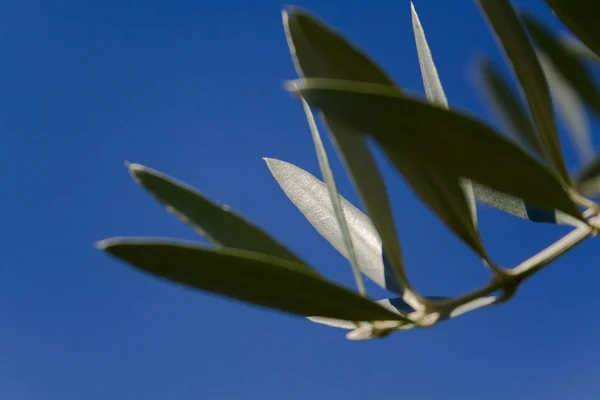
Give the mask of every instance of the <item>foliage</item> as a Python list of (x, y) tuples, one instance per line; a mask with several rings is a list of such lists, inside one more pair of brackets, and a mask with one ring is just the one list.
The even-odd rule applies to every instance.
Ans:
[[(502, 48), (520, 86), (517, 93), (487, 57), (478, 61), (479, 81), (492, 108), (503, 122), (505, 136), (473, 116), (455, 110), (449, 105), (417, 13), (411, 4), (414, 34), (427, 100), (406, 93), (367, 55), (310, 13), (294, 7), (283, 12), (283, 20), (291, 55), (300, 78), (286, 85), (300, 100), (306, 114), (324, 182), (290, 163), (266, 158), (267, 165), (280, 187), (318, 232), (351, 263), (359, 294), (327, 280), (298, 256), (246, 219), (174, 179), (139, 164), (128, 165), (133, 178), (165, 206), (216, 246), (150, 239), (109, 239), (99, 243), (100, 248), (137, 269), (186, 286), (308, 318), (313, 321), (352, 330), (346, 337), (353, 339), (379, 338), (397, 330), (431, 326), (466, 312), (508, 300), (526, 280), (588, 237), (594, 236), (600, 227), (600, 208), (592, 199), (600, 193), (600, 158), (594, 159), (585, 107), (600, 115), (600, 92), (589, 71), (590, 64), (598, 62), (600, 56), (599, 5), (589, 0), (545, 0), (561, 21), (577, 36), (556, 34), (530, 15), (516, 11), (506, 0), (479, 0), (480, 8)], [(374, 141), (415, 193), (460, 240), (477, 254), (492, 276), (491, 281), (478, 289), (455, 298), (421, 296), (406, 273), (387, 190), (367, 141)], [(498, 266), (486, 251), (478, 231), (477, 206), (480, 201), (530, 222), (571, 225), (572, 231), (541, 252), (510, 269)], [(339, 195), (313, 112), (319, 117), (341, 155), (368, 216)], [(570, 174), (564, 161), (554, 109), (564, 120), (586, 166), (579, 174)], [(368, 299), (362, 279), (362, 274), (399, 297), (375, 301)]]

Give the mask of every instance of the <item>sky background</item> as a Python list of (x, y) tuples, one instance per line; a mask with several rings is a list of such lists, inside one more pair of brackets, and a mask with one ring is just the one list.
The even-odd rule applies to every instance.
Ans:
[[(346, 261), (319, 236), (285, 196), (268, 171), (261, 157), (280, 158), (321, 176), (300, 103), (281, 88), (284, 80), (296, 78), (281, 26), (281, 0), (250, 1), (5, 0), (0, 3), (0, 257), (0, 400), (201, 399), (546, 399), (597, 399), (600, 395), (599, 318), (597, 243), (585, 243), (528, 283), (509, 304), (471, 313), (432, 329), (398, 333), (385, 340), (347, 342), (343, 331), (178, 287), (131, 270), (94, 248), (93, 242), (112, 236), (160, 236), (197, 239), (193, 231), (169, 214), (129, 178), (124, 161), (142, 163), (191, 184), (215, 200), (230, 205), (266, 229), (332, 279), (352, 286), (351, 272)], [(454, 237), (416, 199), (392, 169), (383, 161), (381, 166), (388, 183), (408, 270), (417, 286), (429, 295), (455, 295), (483, 284), (488, 275), (475, 256)], [(476, 55), (487, 54), (500, 64), (501, 56), (473, 1), (419, 0), (415, 2), (451, 105), (490, 121), (490, 116), (469, 74)], [(299, 0), (296, 4), (313, 11), (365, 49), (406, 89), (423, 93), (411, 25), (409, 0)], [(492, 255), (503, 265), (514, 265), (567, 232), (565, 228), (532, 224), (484, 207), (479, 214), (482, 233)], [(357, 205), (356, 196), (334, 153), (329, 154), (342, 194)], [(542, 13), (544, 19), (558, 26), (539, 1), (522, 0), (516, 3)], [(571, 168), (578, 166), (568, 139), (563, 140)], [(383, 292), (369, 285), (374, 297), (381, 298)]]

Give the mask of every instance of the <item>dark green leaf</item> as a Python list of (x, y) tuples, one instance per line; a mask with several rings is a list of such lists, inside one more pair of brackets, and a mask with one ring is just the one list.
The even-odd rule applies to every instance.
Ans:
[(520, 83), (528, 103), (535, 124), (548, 161), (555, 167), (565, 182), (570, 182), (569, 174), (563, 159), (561, 145), (558, 137), (550, 94), (544, 75), (532, 45), (509, 0), (478, 0), (496, 34), (507, 56)]
[(580, 157), (584, 161), (588, 161), (592, 159), (594, 155), (585, 106), (581, 98), (573, 87), (555, 67), (544, 53), (539, 52), (538, 56), (548, 82), (554, 100), (557, 108), (557, 112), (565, 124), (572, 140)]
[(545, 0), (555, 13), (561, 20), (587, 47), (593, 51), (600, 57), (600, 3), (596, 0)]
[(154, 170), (138, 164), (130, 164), (129, 169), (135, 180), (170, 211), (183, 221), (187, 223), (213, 243), (222, 246), (252, 251), (267, 254), (303, 264), (302, 260), (285, 247), (259, 228), (234, 212), (229, 207), (213, 202), (190, 187)]
[(546, 27), (530, 15), (524, 15), (523, 20), (528, 30), (541, 52), (545, 54), (562, 77), (569, 83), (596, 114), (600, 116), (600, 91), (594, 80), (588, 72), (583, 62), (571, 51)]
[(509, 83), (502, 75), (500, 71), (486, 58), (482, 58), (478, 65), (478, 69), (481, 75), (481, 83), (488, 99), (504, 126), (508, 134), (516, 141), (535, 155), (541, 157), (543, 153), (542, 146), (528, 114), (524, 108), (517, 94), (513, 92)]
[[(305, 12), (294, 9), (283, 15), (289, 42), (299, 73), (307, 77), (341, 78), (362, 82), (380, 83), (395, 88), (394, 83), (364, 53), (357, 49), (336, 33)], [(386, 195), (382, 180), (374, 177), (379, 175), (369, 150), (363, 138), (354, 134), (352, 129), (325, 112), (324, 116), (352, 175), (370, 216), (381, 235), (387, 255), (401, 275), (405, 279), (404, 269), (398, 267), (401, 257), (396, 244), (396, 237), (390, 210), (381, 206), (381, 198)], [(424, 165), (418, 171), (410, 167), (411, 184), (419, 182), (414, 188), (422, 199), (434, 210), (447, 225), (472, 247), (481, 253), (481, 246), (472, 222), (464, 216), (469, 214), (471, 209), (463, 194), (456, 192), (460, 181), (455, 176), (440, 180), (441, 173), (430, 170), (429, 165)], [(381, 181), (377, 186), (377, 196), (373, 195), (373, 185)], [(364, 165), (372, 165), (367, 172)], [(438, 198), (441, 193), (444, 200)]]
[(392, 320), (401, 321), (406, 319), (400, 315), (394, 313), (355, 293), (307, 272), (303, 265), (285, 260), (256, 253), (232, 249), (214, 250), (188, 244), (131, 239), (110, 239), (100, 243), (99, 247), (115, 257), (145, 272), (185, 286), (247, 302), (256, 305), (303, 316), (318, 316), (357, 321)]
[(578, 190), (585, 196), (592, 197), (597, 197), (600, 193), (600, 157), (598, 157), (588, 165), (577, 175), (576, 182)]
[[(377, 140), (393, 162), (403, 163), (413, 160), (418, 167), (426, 162), (446, 173), (471, 179), (493, 189), (513, 195), (540, 207), (560, 210), (577, 218), (582, 218), (579, 211), (566, 192), (556, 175), (530, 157), (521, 149), (499, 135), (486, 125), (465, 115), (402, 96), (395, 89), (388, 86), (322, 79), (308, 79), (294, 82), (289, 87), (315, 106), (359, 132), (369, 133)], [(449, 130), (454, 135), (448, 135)]]
[[(390, 78), (383, 72), (362, 52), (354, 47), (338, 34), (305, 11), (295, 8), (284, 12), (283, 16), (287, 39), (297, 71), (302, 76), (315, 77), (340, 78), (394, 85)], [(353, 138), (348, 136), (346, 130), (325, 115), (324, 119), (343, 157), (348, 169), (371, 218), (380, 235), (392, 268), (388, 268), (389, 264), (385, 264), (385, 284), (398, 293), (410, 286), (404, 270), (404, 265), (392, 213), (384, 183), (366, 142), (363, 137)], [(408, 291), (407, 296), (413, 295)], [(398, 278), (402, 282), (395, 282)]]

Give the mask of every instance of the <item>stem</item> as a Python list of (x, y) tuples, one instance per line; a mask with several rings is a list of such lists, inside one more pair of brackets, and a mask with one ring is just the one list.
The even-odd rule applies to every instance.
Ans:
[(436, 301), (435, 304), (438, 308), (445, 310), (451, 310), (477, 299), (495, 292), (503, 288), (512, 284), (518, 285), (521, 282), (541, 270), (551, 262), (555, 260), (590, 236), (594, 232), (592, 227), (585, 225), (577, 228), (539, 253), (528, 259), (513, 269), (509, 271), (509, 275), (503, 279), (495, 279), (487, 285), (464, 295), (456, 298), (444, 301)]

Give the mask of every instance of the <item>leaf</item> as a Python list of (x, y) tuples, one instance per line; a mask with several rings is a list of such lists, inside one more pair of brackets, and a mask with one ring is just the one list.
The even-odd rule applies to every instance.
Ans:
[[(571, 200), (556, 175), (533, 159), (517, 146), (500, 136), (484, 124), (465, 115), (427, 104), (418, 100), (405, 98), (394, 89), (388, 86), (322, 79), (307, 79), (293, 82), (289, 85), (290, 89), (327, 114), (343, 122), (359, 132), (366, 132), (374, 137), (394, 163), (405, 163), (407, 156), (418, 165), (426, 162), (442, 171), (473, 180), (496, 190), (510, 194), (540, 207), (560, 210), (576, 218), (582, 218), (576, 206)], [(453, 135), (448, 135), (447, 131), (454, 131)]]
[(422, 77), (427, 98), (432, 103), (448, 108), (448, 102), (439, 77), (423, 28), (413, 3), (411, 1), (411, 12), (413, 28)]
[(600, 4), (595, 0), (545, 0), (547, 4), (551, 7), (560, 20), (590, 49), (597, 55), (600, 56), (600, 27), (597, 22), (600, 21)]
[(589, 62), (590, 61), (596, 63), (600, 60), (600, 56), (597, 55), (592, 51), (584, 44), (577, 38), (569, 34), (561, 36), (560, 41), (564, 47), (568, 49), (572, 54), (578, 57), (583, 61)]
[(577, 187), (578, 191), (583, 195), (589, 197), (597, 197), (600, 193), (600, 157), (598, 157), (586, 166), (577, 176), (575, 180)]
[(505, 52), (520, 83), (530, 108), (531, 113), (548, 160), (557, 170), (565, 182), (570, 182), (569, 174), (564, 162), (560, 143), (555, 123), (553, 109), (549, 91), (544, 75), (534, 50), (527, 35), (509, 1), (505, 0), (478, 0)]
[(587, 71), (583, 62), (575, 55), (546, 27), (528, 15), (524, 15), (523, 19), (527, 28), (540, 50), (539, 58), (559, 109), (570, 127), (580, 154), (588, 161), (593, 155), (584, 108), (578, 96), (584, 100), (596, 114), (600, 116), (600, 92), (594, 80)]
[(494, 110), (499, 117), (505, 128), (509, 134), (514, 140), (527, 149), (533, 154), (540, 157), (543, 153), (542, 145), (532, 124), (529, 116), (518, 97), (512, 90), (510, 85), (495, 66), (486, 58), (482, 58), (477, 66), (480, 73), (480, 79), (486, 95)]
[[(289, 44), (299, 73), (308, 77), (323, 77), (351, 79), (356, 81), (380, 83), (395, 88), (393, 81), (362, 53), (335, 32), (304, 12), (294, 9), (283, 15)], [(401, 261), (399, 250), (395, 256), (398, 261), (393, 260), (397, 247), (395, 229), (389, 222), (394, 220), (388, 210), (377, 205), (375, 198), (369, 200), (370, 193), (366, 182), (370, 179), (366, 171), (361, 171), (365, 162), (372, 165), (369, 169), (373, 174), (377, 170), (363, 138), (356, 139), (350, 136), (356, 134), (352, 129), (324, 111), (325, 119), (344, 157), (367, 209), (383, 239), (386, 252), (403, 282), (407, 287), (405, 271), (396, 265)], [(483, 254), (482, 247), (476, 239), (477, 235), (469, 216), (471, 210), (459, 186), (459, 180), (455, 177), (446, 177), (442, 179), (439, 171), (431, 171), (428, 165), (423, 165), (421, 169), (409, 168), (411, 183), (418, 182), (414, 188), (421, 199), (438, 214), (444, 223), (479, 253)], [(384, 186), (377, 183), (379, 200), (385, 193)], [(360, 156), (350, 153), (354, 151), (360, 152)], [(376, 179), (371, 178), (371, 187)]]
[[(326, 185), (321, 181), (305, 170), (286, 162), (274, 159), (265, 159), (272, 174), (286, 195), (307, 219), (316, 230), (338, 251), (348, 259), (348, 253), (333, 210)], [(346, 220), (360, 270), (373, 281), (385, 288), (386, 282), (382, 257), (381, 240), (370, 219), (363, 213), (340, 195), (340, 204)]]
[(235, 299), (256, 305), (303, 316), (314, 315), (333, 318), (362, 321), (387, 320), (403, 321), (407, 319), (397, 313), (393, 313), (365, 298), (312, 274), (306, 273), (303, 265), (278, 258), (240, 250), (231, 249), (213, 250), (194, 245), (170, 242), (134, 239), (110, 239), (100, 243), (99, 247), (115, 257), (147, 273), (185, 286)]
[(233, 211), (229, 207), (215, 203), (193, 189), (159, 172), (139, 164), (129, 164), (128, 168), (134, 179), (156, 199), (179, 218), (215, 244), (221, 246), (253, 251), (270, 255), (305, 265), (302, 260), (285, 247), (259, 228)]
[[(427, 99), (433, 104), (439, 105), (444, 108), (449, 108), (447, 98), (439, 77), (436, 66), (421, 23), (413, 3), (411, 1), (411, 12), (413, 28), (421, 72)], [(467, 180), (461, 180), (460, 184), (471, 214), (470, 220), (465, 217), (452, 229), (456, 232), (460, 232), (465, 224), (469, 225), (465, 231), (465, 240), (489, 262), (491, 262), (484, 249), (477, 228), (477, 216), (475, 196), (471, 182)], [(462, 196), (457, 193), (454, 200), (450, 202), (450, 206), (457, 210), (464, 206), (462, 200)], [(449, 183), (451, 187), (455, 186), (453, 177), (446, 175), (443, 179)], [(448, 197), (448, 190), (442, 190), (440, 194), (439, 198)], [(428, 170), (423, 166), (419, 166), (419, 170)], [(415, 170), (414, 166), (406, 165), (411, 170)]]
[(550, 87), (553, 98), (557, 106), (558, 112), (561, 117), (567, 126), (571, 138), (580, 157), (583, 161), (589, 161), (594, 158), (594, 154), (589, 129), (589, 123), (585, 111), (585, 107), (577, 93), (574, 89), (554, 66), (544, 53), (540, 52), (538, 55), (542, 66)]
[[(360, 51), (351, 45), (342, 37), (306, 12), (297, 8), (292, 8), (282, 14), (286, 36), (295, 66), (299, 75), (315, 77), (338, 77), (393, 85), (391, 79)], [(350, 131), (323, 114), (325, 122), (342, 157), (363, 202), (381, 236), (386, 256), (390, 263), (384, 263), (384, 282), (376, 280), (379, 284), (399, 294), (404, 294), (413, 305), (418, 303), (410, 289), (410, 284), (406, 275), (391, 208), (388, 201), (386, 188), (366, 141), (362, 136), (354, 137), (349, 135)]]
[(347, 222), (340, 203), (340, 197), (329, 163), (328, 158), (312, 113), (308, 104), (304, 101), (302, 101), (303, 106), (309, 125), (322, 175), (323, 175), (328, 194), (328, 200), (332, 205), (336, 224), (340, 230), (347, 256), (351, 264), (356, 284), (361, 295), (366, 296), (366, 292), (362, 278), (351, 236), (348, 229)]
[[(539, 139), (533, 127), (527, 112), (523, 107), (518, 97), (512, 90), (509, 84), (495, 66), (486, 58), (481, 58), (478, 64), (479, 77), (480, 83), (488, 100), (508, 133), (516, 142), (527, 149), (534, 155), (540, 157), (543, 153)], [(528, 205), (520, 199), (491, 189), (477, 183), (473, 183), (474, 192), (478, 199), (489, 205), (512, 215), (535, 222), (550, 223), (557, 223), (557, 217), (554, 210), (544, 210)]]

